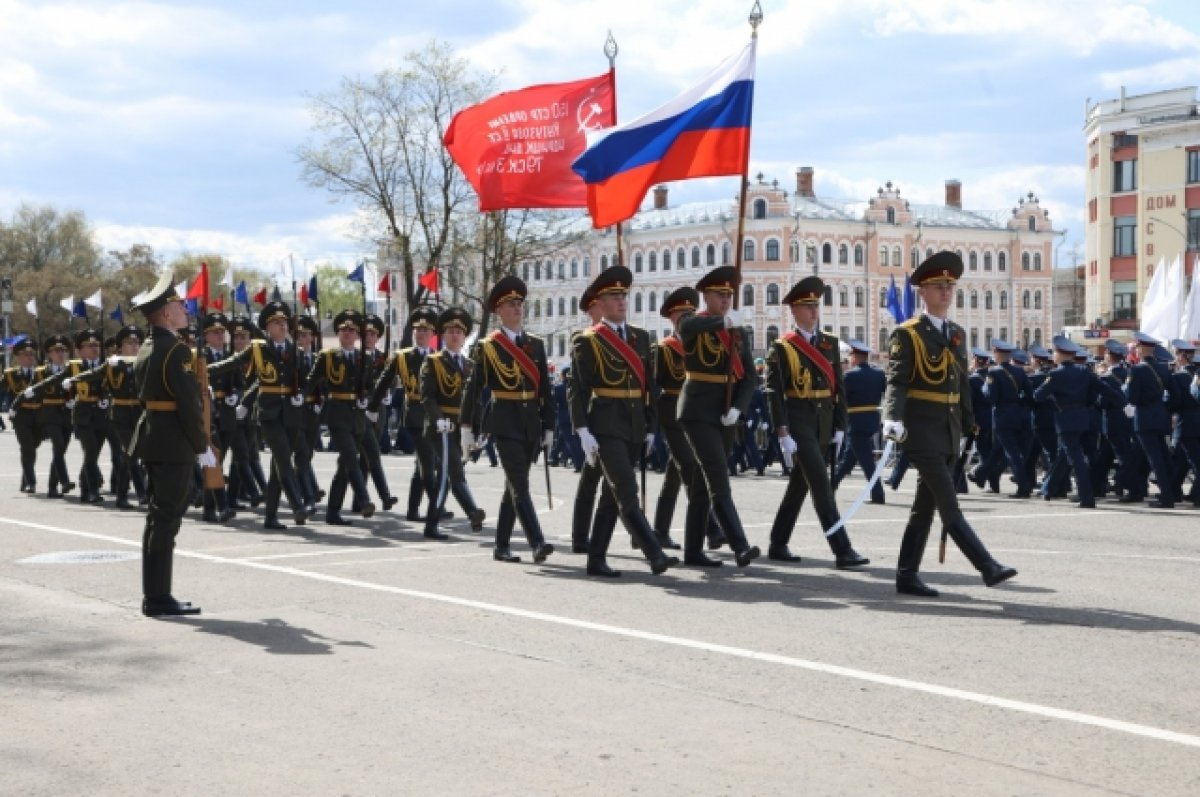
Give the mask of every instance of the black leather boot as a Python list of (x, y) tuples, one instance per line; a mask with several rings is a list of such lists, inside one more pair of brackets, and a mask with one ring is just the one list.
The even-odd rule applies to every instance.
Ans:
[(707, 525), (712, 519), (706, 502), (689, 502), (685, 522), (684, 564), (692, 566), (705, 567), (719, 567), (724, 564), (721, 560), (708, 557), (704, 551), (704, 547)]
[(675, 500), (665, 500), (661, 495), (656, 504), (653, 527), (661, 548), (677, 550), (682, 547), (670, 537), (670, 523), (676, 504)]
[(162, 553), (153, 553), (143, 551), (143, 586), (144, 598), (142, 606), (142, 613), (149, 617), (195, 615), (202, 613), (200, 607), (187, 602), (178, 601), (171, 594), (173, 556), (172, 552)]
[(527, 494), (514, 501), (514, 510), (525, 534), (528, 543), (533, 551), (534, 563), (541, 563), (555, 551), (553, 545), (546, 542), (531, 497)]
[(466, 514), (473, 532), (478, 532), (482, 530), (484, 520), (486, 516), (485, 512), (477, 506), (466, 481), (452, 483), (450, 486), (451, 492)]
[(750, 562), (759, 557), (761, 552), (757, 546), (751, 546), (748, 542), (731, 495), (725, 495), (718, 498), (713, 499), (712, 511), (728, 542), (735, 554), (737, 567), (747, 567)]
[(926, 585), (920, 578), (918, 574), (923, 554), (929, 535), (929, 527), (917, 528), (910, 523), (905, 529), (897, 561), (896, 587), (898, 593), (923, 597), (938, 597), (938, 591)]
[(1017, 571), (1013, 568), (1002, 565), (995, 560), (965, 520), (959, 520), (947, 527), (947, 533), (972, 564), (980, 573), (987, 587), (992, 587), (1017, 575)]
[(861, 555), (853, 549), (847, 531), (843, 528), (826, 538), (835, 557), (837, 569), (844, 569), (864, 566), (870, 563), (869, 559)]
[(623, 523), (632, 536), (639, 541), (641, 549), (650, 564), (653, 574), (658, 575), (679, 564), (678, 557), (665, 555), (658, 541), (656, 533), (640, 510), (634, 509), (622, 514)]
[(520, 557), (512, 553), (510, 547), (511, 534), (514, 528), (516, 517), (509, 495), (507, 493), (502, 500), (498, 515), (493, 556), (495, 560), (509, 563), (520, 562)]

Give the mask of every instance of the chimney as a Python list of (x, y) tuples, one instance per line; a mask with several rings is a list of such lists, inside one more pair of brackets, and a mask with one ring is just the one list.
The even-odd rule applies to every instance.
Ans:
[(665, 210), (668, 206), (668, 188), (662, 184), (654, 188), (654, 209), (659, 210)]
[(796, 173), (796, 194), (801, 197), (814, 198), (815, 194), (813, 188), (813, 167), (799, 167)]
[(962, 210), (962, 201), (961, 197), (962, 191), (961, 182), (956, 179), (945, 180), (945, 206)]

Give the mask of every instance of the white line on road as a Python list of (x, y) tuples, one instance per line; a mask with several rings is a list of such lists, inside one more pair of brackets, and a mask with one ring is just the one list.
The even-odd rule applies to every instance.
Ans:
[[(277, 565), (222, 557), (198, 552), (176, 549), (178, 555), (219, 564), (226, 564), (298, 577), (336, 585), (385, 593), (545, 623), (799, 669), (926, 694), (1133, 735), (1145, 738), (1200, 748), (1200, 736), (1064, 709), (995, 696), (811, 660), (606, 624), (447, 595), (364, 581)], [(140, 541), (1, 517), (0, 523), (140, 548)]]
[[(350, 554), (360, 552), (393, 552), (399, 550), (433, 550), (429, 544), (413, 544), (410, 545), (370, 546), (345, 546), (332, 550), (315, 551), (244, 557), (240, 557), (238, 561), (263, 561), (283, 559)], [(437, 547), (445, 547), (465, 545), (470, 543), (444, 543)]]

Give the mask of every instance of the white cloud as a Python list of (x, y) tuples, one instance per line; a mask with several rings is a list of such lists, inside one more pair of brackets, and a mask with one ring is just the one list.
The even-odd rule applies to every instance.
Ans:
[(1136, 87), (1135, 94), (1162, 88), (1172, 88), (1184, 85), (1196, 85), (1200, 80), (1200, 55), (1194, 55), (1158, 61), (1147, 65), (1125, 69), (1108, 71), (1101, 73), (1099, 79), (1104, 88), (1115, 91), (1122, 87)]

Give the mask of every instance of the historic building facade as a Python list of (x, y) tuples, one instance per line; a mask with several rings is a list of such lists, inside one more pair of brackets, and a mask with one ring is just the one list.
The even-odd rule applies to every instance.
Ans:
[[(942, 249), (959, 251), (966, 266), (952, 315), (967, 328), (971, 345), (985, 346), (996, 336), (1024, 345), (1047, 341), (1051, 333), (1052, 253), (1055, 234), (1048, 215), (1032, 192), (1004, 213), (963, 210), (961, 183), (947, 180), (944, 205), (911, 204), (890, 181), (865, 201), (848, 203), (823, 200), (815, 194), (813, 169), (799, 168), (792, 193), (759, 175), (748, 187), (742, 255), (743, 284), (738, 303), (747, 315), (756, 357), (791, 324), (790, 312), (779, 301), (795, 281), (813, 273), (826, 282), (821, 326), (843, 339), (860, 339), (881, 352), (895, 323), (885, 304), (892, 280), (902, 292), (905, 277), (920, 260)], [(652, 208), (643, 210), (625, 227), (625, 262), (634, 273), (629, 315), (631, 323), (647, 328), (656, 339), (669, 333), (669, 325), (657, 313), (662, 299), (677, 287), (694, 284), (707, 269), (734, 262), (738, 201), (670, 206), (667, 187), (657, 187)], [(617, 238), (612, 230), (590, 232), (576, 244), (544, 260), (522, 264), (519, 273), (528, 283), (527, 327), (548, 339), (550, 355), (560, 366), (568, 361), (568, 336), (587, 321), (577, 308), (577, 298), (597, 271), (617, 262)]]

